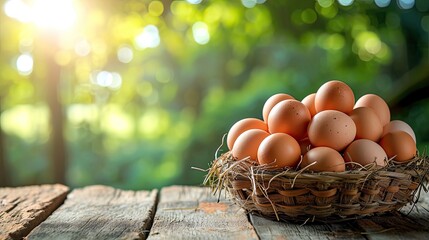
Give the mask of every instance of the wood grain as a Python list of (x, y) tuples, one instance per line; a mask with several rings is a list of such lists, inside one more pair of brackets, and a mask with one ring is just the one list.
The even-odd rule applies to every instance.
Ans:
[(157, 197), (157, 190), (149, 191), (128, 191), (116, 189), (105, 186), (90, 186), (72, 191), (68, 196), (64, 204), (59, 208), (44, 222), (37, 227), (28, 235), (27, 239), (145, 239), (150, 228), (155, 210)]
[(152, 228), (148, 239), (152, 240), (161, 239), (254, 239), (258, 239), (257, 235), (249, 221), (244, 211), (237, 206), (226, 200), (224, 198), (217, 202), (217, 198), (213, 196), (208, 188), (177, 186), (173, 186), (161, 189), (160, 199)]
[(429, 195), (423, 192), (419, 201), (412, 212), (406, 215), (411, 209), (410, 206), (406, 207), (400, 212), (392, 213), (339, 223), (331, 224), (323, 224), (311, 223), (303, 225), (278, 222), (269, 220), (258, 216), (250, 215), (251, 221), (256, 231), (261, 239), (352, 239), (397, 240), (420, 239), (427, 239), (429, 235)]
[(429, 231), (429, 192), (427, 192), (421, 191), (416, 197), (418, 198), (418, 202), (414, 205), (409, 205), (405, 207), (401, 210), (401, 213), (405, 215), (409, 218), (423, 226), (425, 226), (425, 229)]
[(427, 239), (429, 235), (429, 215), (427, 211), (422, 208), (427, 202), (428, 195), (426, 193), (422, 193), (419, 203), (418, 202), (413, 210), (410, 205), (405, 207), (400, 211), (391, 213), (358, 220), (355, 222), (364, 230), (363, 233), (368, 239), (375, 240), (381, 239), (392, 240), (424, 239)]
[(0, 188), (0, 239), (21, 239), (27, 235), (31, 230), (43, 221), (64, 201), (69, 190), (69, 188), (65, 186), (57, 184), (58, 185), (49, 185), (31, 186), (12, 188)]
[(296, 240), (311, 239), (365, 239), (360, 233), (361, 229), (355, 226), (353, 222), (347, 222), (331, 224), (309, 223), (303, 225), (299, 224), (279, 222), (270, 220), (254, 215), (250, 215), (251, 221), (261, 240), (270, 239), (280, 240), (281, 239)]
[(427, 193), (422, 193), (420, 200), (413, 209), (410, 205), (403, 208), (401, 211), (389, 214), (378, 216), (374, 216), (370, 218), (358, 220), (357, 223), (364, 231), (365, 236), (369, 239), (380, 240), (386, 239), (387, 240), (397, 240), (420, 239), (429, 239), (429, 215), (426, 209), (428, 209), (428, 197)]

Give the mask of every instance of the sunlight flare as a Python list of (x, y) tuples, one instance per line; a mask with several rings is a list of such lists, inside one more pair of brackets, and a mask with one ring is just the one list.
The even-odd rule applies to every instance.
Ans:
[(75, 23), (77, 16), (75, 8), (72, 0), (35, 0), (30, 2), (19, 0), (8, 0), (4, 5), (4, 11), (6, 15), (19, 21), (25, 23), (33, 22), (38, 27), (45, 29), (51, 29), (61, 31), (71, 28)]

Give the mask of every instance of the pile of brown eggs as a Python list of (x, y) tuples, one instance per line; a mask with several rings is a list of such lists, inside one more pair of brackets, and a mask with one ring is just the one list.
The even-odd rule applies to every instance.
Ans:
[[(270, 168), (306, 168), (317, 172), (326, 171), (340, 172), (350, 168), (346, 166), (365, 166), (372, 165), (385, 166), (388, 159), (393, 159), (397, 162), (407, 162), (416, 155), (416, 139), (412, 128), (405, 122), (398, 120), (390, 121), (390, 111), (386, 102), (379, 96), (372, 94), (366, 94), (356, 101), (352, 89), (344, 82), (333, 80), (322, 85), (317, 92), (307, 96), (300, 102), (290, 95), (282, 93), (271, 96), (265, 103), (263, 107), (263, 120), (252, 118), (243, 119), (235, 123), (228, 132), (227, 144), (235, 160), (249, 158)], [(344, 164), (350, 161), (357, 164)]]

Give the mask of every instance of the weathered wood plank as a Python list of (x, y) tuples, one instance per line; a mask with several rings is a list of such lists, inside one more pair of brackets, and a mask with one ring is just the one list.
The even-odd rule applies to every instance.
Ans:
[(299, 224), (279, 222), (266, 219), (265, 218), (250, 214), (250, 218), (253, 225), (261, 240), (272, 239), (281, 240), (279, 239), (290, 240), (302, 240), (306, 239), (310, 240), (317, 239), (366, 239), (360, 234), (361, 230), (355, 226), (351, 222), (347, 222), (331, 224), (309, 223), (303, 225)]
[[(407, 215), (396, 213), (389, 214), (345, 222), (332, 224), (321, 224), (313, 223), (302, 225), (284, 223), (268, 220), (258, 216), (250, 215), (252, 223), (258, 234), (261, 239), (353, 239), (371, 239), (378, 240), (387, 239), (391, 240), (402, 239), (424, 239), (429, 238), (429, 212), (424, 209), (429, 209), (429, 195), (423, 192), (419, 202), (416, 206), (420, 211), (414, 211)], [(410, 208), (408, 207), (401, 212), (408, 212)]]
[(429, 231), (429, 192), (427, 192), (421, 191), (419, 197), (418, 202), (413, 206), (414, 205), (409, 205), (405, 207), (401, 210), (401, 213), (405, 215), (409, 218), (426, 227), (425, 229)]
[(116, 189), (105, 186), (89, 186), (84, 188), (75, 190), (70, 193), (63, 205), (54, 212), (48, 219), (33, 230), (27, 237), (27, 239), (145, 239), (146, 235), (150, 228), (155, 210), (157, 197), (157, 190), (149, 191), (128, 191)]
[(425, 228), (425, 227), (416, 222), (411, 219), (404, 216), (398, 213), (394, 214), (388, 214), (381, 216), (374, 216), (370, 218), (361, 219), (356, 221), (357, 225), (358, 225), (363, 229), (363, 233), (368, 239), (379, 240), (385, 239), (392, 240), (424, 239), (427, 239), (429, 236), (429, 232)]
[(397, 240), (420, 239), (429, 239), (429, 214), (423, 207), (427, 206), (428, 196), (426, 193), (422, 193), (420, 200), (416, 205), (418, 212), (414, 210), (408, 215), (404, 214), (409, 212), (410, 206), (406, 207), (400, 212), (358, 220), (356, 222), (362, 229), (367, 238), (373, 240)]
[(208, 188), (177, 186), (174, 186), (161, 189), (160, 199), (152, 228), (148, 239), (152, 240), (161, 239), (258, 239), (258, 238), (244, 211), (229, 201), (222, 199), (218, 203), (216, 197), (213, 196)]
[(27, 235), (31, 230), (47, 218), (64, 200), (70, 188), (57, 184), (55, 185), (49, 185), (31, 186), (12, 188), (0, 188), (0, 239), (21, 239)]

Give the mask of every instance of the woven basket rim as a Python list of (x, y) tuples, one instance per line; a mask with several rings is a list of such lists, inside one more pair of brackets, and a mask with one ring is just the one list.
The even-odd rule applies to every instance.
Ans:
[[(249, 168), (245, 170), (252, 170), (252, 175), (262, 175), (266, 176), (273, 175), (273, 176), (278, 175), (288, 177), (309, 178), (320, 178), (325, 180), (328, 178), (336, 178), (343, 179), (348, 178), (353, 179), (366, 178), (370, 175), (376, 173), (383, 175), (400, 175), (399, 170), (409, 171), (416, 170), (424, 170), (429, 167), (429, 155), (417, 155), (412, 159), (406, 162), (398, 162), (393, 159), (389, 159), (385, 167), (377, 167), (373, 165), (352, 170), (348, 170), (341, 172), (316, 172), (305, 170), (305, 171), (287, 168), (281, 169), (271, 169), (266, 165), (258, 165), (255, 161), (248, 159), (236, 160), (232, 157), (232, 153), (230, 151), (221, 155), (211, 163), (211, 166), (208, 170), (209, 174), (216, 164), (221, 164), (229, 167), (234, 164), (240, 165), (242, 167)], [(210, 174), (206, 175), (209, 177)]]
[[(365, 189), (369, 182), (388, 181), (394, 180), (405, 182), (407, 186), (407, 194), (397, 201), (390, 202), (381, 200), (377, 202), (360, 203), (363, 207), (362, 214), (367, 216), (377, 212), (377, 210), (370, 210), (375, 206), (382, 205), (379, 212), (397, 210), (409, 202), (414, 202), (418, 196), (417, 192), (423, 190), (427, 191), (429, 179), (429, 158), (425, 155), (417, 155), (410, 161), (400, 164), (390, 159), (385, 167), (379, 168), (373, 167), (350, 170), (343, 172), (315, 172), (292, 169), (271, 170), (265, 166), (257, 165), (251, 159), (235, 160), (230, 152), (226, 152), (213, 161), (204, 182), (211, 187), (214, 194), (220, 194), (225, 190), (230, 193), (230, 198), (248, 212), (254, 212), (265, 217), (278, 220), (287, 221), (288, 217), (284, 220), (281, 211), (288, 211), (292, 206), (279, 205), (271, 201), (270, 197), (278, 197), (279, 193), (283, 197), (293, 197), (296, 190), (298, 194), (311, 193), (320, 196), (327, 193), (321, 191), (327, 186), (335, 186), (343, 184), (348, 184), (362, 187), (356, 191), (366, 191), (372, 194), (371, 190)], [(331, 223), (340, 220), (356, 219), (357, 216), (348, 217), (341, 216), (329, 219)], [(247, 198), (237, 196), (236, 189), (249, 191)], [(383, 191), (399, 191), (399, 186), (387, 186)], [(272, 208), (268, 214), (261, 210), (255, 210), (255, 207), (270, 208), (270, 204)], [(317, 216), (313, 216), (312, 221), (322, 220)], [(334, 203), (332, 207), (346, 206)], [(320, 208), (320, 206), (308, 205), (312, 208)], [(308, 186), (309, 191), (300, 191)], [(264, 203), (264, 196), (268, 201)], [(304, 216), (307, 221), (310, 217)], [(273, 189), (275, 194), (270, 193)], [(352, 204), (350, 206), (357, 207)]]

